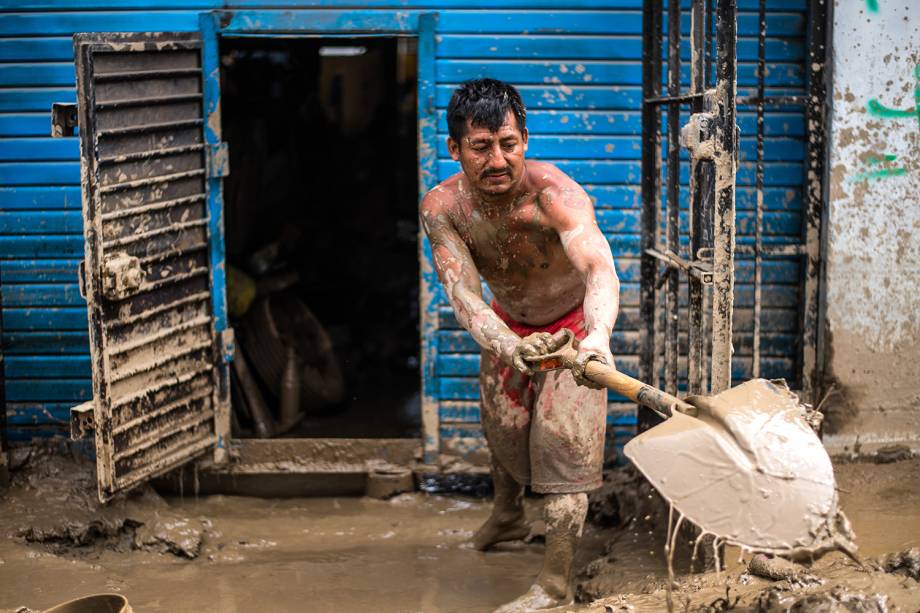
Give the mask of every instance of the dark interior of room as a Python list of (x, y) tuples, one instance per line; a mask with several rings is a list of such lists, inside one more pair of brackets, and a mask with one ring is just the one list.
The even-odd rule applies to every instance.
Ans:
[[(228, 38), (221, 42), (221, 105), (223, 137), (230, 150), (230, 175), (225, 179), (224, 196), (229, 309), (238, 344), (252, 380), (248, 381), (233, 367), (234, 430), (236, 436), (361, 437), (413, 437), (420, 433), (417, 219), (416, 50), (414, 38), (369, 38)], [(271, 414), (268, 432), (263, 424), (253, 386)]]

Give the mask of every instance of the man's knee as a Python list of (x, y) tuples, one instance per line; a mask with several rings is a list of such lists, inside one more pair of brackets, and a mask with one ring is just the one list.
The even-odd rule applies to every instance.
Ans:
[(565, 494), (552, 494), (546, 495), (544, 505), (544, 519), (548, 530), (559, 530), (568, 531), (575, 530), (580, 534), (587, 513), (588, 503), (588, 497), (585, 492)]

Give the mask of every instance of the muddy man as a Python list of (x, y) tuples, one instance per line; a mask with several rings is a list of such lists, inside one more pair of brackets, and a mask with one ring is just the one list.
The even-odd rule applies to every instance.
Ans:
[[(495, 502), (492, 514), (472, 539), (476, 549), (486, 550), (500, 542), (519, 539), (529, 534), (523, 511), (524, 486), (545, 495), (546, 552), (542, 570), (527, 593), (497, 610), (503, 612), (541, 610), (572, 602), (571, 568), (587, 511), (587, 492), (601, 486), (607, 394), (584, 377), (585, 362), (595, 359), (614, 365), (609, 343), (618, 308), (619, 285), (609, 245), (597, 225), (591, 200), (578, 184), (552, 164), (525, 160), (528, 143), (525, 107), (516, 89), (491, 78), (465, 82), (454, 93), (448, 108), (449, 154), (463, 169), (430, 191), (420, 203), (421, 221), (431, 243), (435, 266), (457, 319), (483, 349), (480, 369), (481, 421), (492, 456)], [(550, 335), (562, 328), (570, 328), (580, 340), (575, 371), (532, 372), (524, 358), (551, 351)], [(491, 305), (484, 301), (480, 274), (495, 295)]]

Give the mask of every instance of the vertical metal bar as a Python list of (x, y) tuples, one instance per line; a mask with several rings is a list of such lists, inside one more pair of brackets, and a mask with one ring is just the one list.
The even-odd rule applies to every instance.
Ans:
[[(229, 370), (233, 355), (232, 333), (228, 329), (226, 286), (226, 262), (224, 232), (223, 179), (221, 173), (215, 173), (209, 162), (206, 185), (207, 195), (211, 302), (214, 324), (214, 333), (220, 347), (215, 376), (215, 436), (214, 462), (218, 464), (226, 463), (229, 459), (229, 448), (231, 436), (231, 413), (230, 376)], [(211, 149), (222, 145), (222, 131), (220, 109), (220, 86), (219, 27), (217, 15), (203, 12), (199, 17), (199, 29), (202, 40), (201, 58), (202, 68), (202, 84), (204, 99), (204, 139)]]
[(706, 4), (705, 19), (706, 23), (705, 46), (706, 51), (705, 55), (704, 78), (704, 88), (709, 88), (712, 78), (713, 42), (714, 38), (713, 25), (714, 21), (713, 8), (713, 0), (706, 0)]
[[(436, 373), (438, 316), (437, 287), (439, 282), (434, 269), (430, 243), (420, 228), (419, 235), (420, 284), (421, 405), (424, 461), (431, 465), (438, 461), (440, 446), (439, 398)], [(417, 106), (419, 177), (419, 199), (437, 185), (437, 117), (435, 105), (436, 80), (435, 67), (437, 13), (423, 13), (419, 18)]]
[[(679, 235), (680, 195), (679, 191), (680, 163), (680, 104), (676, 102), (669, 102), (668, 109), (667, 212), (666, 226), (668, 247), (672, 253), (679, 253), (680, 246)], [(679, 347), (678, 343), (680, 270), (675, 267), (668, 267), (667, 278), (665, 337), (665, 390), (671, 394), (677, 394), (678, 376), (678, 361)], [(680, 54), (681, 22), (680, 0), (668, 0), (668, 96), (680, 96), (681, 61)]]
[(713, 297), (711, 393), (718, 393), (731, 387), (732, 326), (734, 277), (735, 215), (736, 135), (735, 107), (737, 66), (736, 61), (736, 0), (717, 0), (716, 25), (717, 54), (716, 58), (717, 98), (719, 107), (720, 127), (716, 136), (716, 203), (713, 252)]
[[(658, 241), (661, 192), (661, 114), (659, 105), (644, 103), (642, 109), (642, 175), (641, 254), (640, 317), (641, 321), (640, 342), (640, 378), (657, 387), (657, 363), (655, 347), (656, 312), (657, 298), (656, 283), (657, 261), (645, 251), (657, 246)], [(643, 0), (643, 48), (647, 58), (643, 63), (643, 100), (661, 96), (662, 0)], [(657, 422), (653, 411), (640, 407), (638, 413), (638, 419), (640, 432)]]
[[(688, 394), (698, 394), (702, 392), (702, 346), (703, 342), (702, 321), (703, 283), (698, 279), (689, 275), (688, 285)], [(704, 0), (693, 0), (691, 11), (691, 93), (700, 94), (704, 91), (706, 50), (705, 45), (705, 25), (706, 17)], [(702, 200), (706, 197), (700, 175), (705, 162), (691, 157), (690, 164), (690, 260), (695, 260), (701, 245), (701, 222)], [(699, 113), (704, 109), (703, 99), (694, 99), (691, 105), (691, 113)]]
[(806, 252), (802, 285), (801, 342), (801, 386), (805, 400), (815, 404), (819, 401), (821, 369), (817, 356), (822, 355), (823, 334), (819, 319), (820, 281), (822, 262), (821, 250), (827, 181), (825, 161), (827, 157), (825, 136), (827, 112), (826, 80), (829, 74), (827, 67), (828, 18), (831, 11), (828, 0), (809, 0), (807, 76), (808, 100), (805, 110), (808, 139), (806, 145), (807, 164), (803, 200), (804, 223), (803, 234)]
[(760, 353), (761, 335), (762, 271), (763, 202), (764, 160), (764, 107), (765, 85), (765, 54), (766, 20), (765, 0), (759, 0), (758, 64), (757, 76), (756, 139), (756, 172), (755, 176), (756, 208), (754, 258), (754, 289), (753, 322), (752, 376), (756, 378), (761, 376), (761, 357)]

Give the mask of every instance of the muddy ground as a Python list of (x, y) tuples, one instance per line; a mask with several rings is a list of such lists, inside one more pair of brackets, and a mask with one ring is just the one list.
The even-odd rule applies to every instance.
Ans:
[[(92, 464), (57, 455), (37, 454), (17, 473), (13, 486), (0, 501), (0, 610), (42, 609), (75, 597), (101, 592), (124, 593), (136, 611), (368, 611), (395, 612), (488, 611), (525, 591), (540, 568), (543, 550), (540, 540), (508, 544), (491, 553), (475, 552), (463, 544), (489, 513), (490, 501), (458, 496), (404, 494), (388, 501), (359, 498), (261, 499), (223, 496), (163, 498), (148, 487), (101, 510), (95, 499)], [(673, 600), (676, 611), (920, 611), (920, 458), (885, 464), (843, 462), (836, 467), (843, 507), (855, 526), (866, 570), (840, 554), (830, 554), (808, 568), (796, 568), (777, 581), (747, 573), (748, 556), (739, 564), (737, 551), (726, 551), (727, 571), (686, 574), (687, 560), (680, 560)], [(640, 500), (621, 500), (617, 506), (594, 504), (594, 517), (606, 526), (589, 525), (578, 557), (578, 593), (585, 602), (559, 611), (665, 611), (667, 575), (661, 544), (660, 518), (644, 504), (649, 495), (642, 490)], [(539, 516), (539, 499), (528, 500), (528, 514)]]

